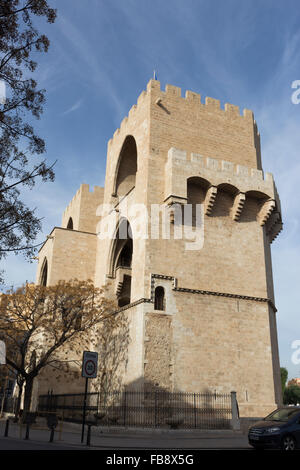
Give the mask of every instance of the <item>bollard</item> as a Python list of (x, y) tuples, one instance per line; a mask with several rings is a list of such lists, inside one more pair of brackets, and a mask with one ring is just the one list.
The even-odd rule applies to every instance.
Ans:
[(90, 446), (91, 436), (91, 425), (88, 425), (87, 438), (86, 445), (89, 446)]
[(231, 426), (233, 430), (240, 430), (240, 424), (239, 413), (238, 404), (235, 391), (231, 391), (231, 405), (232, 413)]
[(9, 419), (6, 420), (5, 430), (4, 437), (8, 437), (9, 423)]
[(49, 442), (53, 442), (54, 436), (54, 427), (52, 427), (50, 433), (50, 437)]
[(29, 433), (30, 425), (28, 424), (26, 424), (26, 431), (24, 440), (28, 440), (29, 438)]

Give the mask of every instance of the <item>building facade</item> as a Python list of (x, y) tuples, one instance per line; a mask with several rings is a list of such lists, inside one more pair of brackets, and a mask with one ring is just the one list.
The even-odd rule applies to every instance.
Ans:
[(40, 250), (36, 283), (53, 284), (62, 279), (93, 279), (96, 286), (108, 285), (109, 295), (116, 299), (120, 313), (127, 320), (129, 340), (126, 355), (118, 369), (123, 385), (141, 389), (158, 387), (162, 389), (191, 392), (214, 391), (222, 393), (236, 390), (241, 416), (263, 416), (281, 402), (281, 388), (270, 245), (282, 228), (280, 202), (272, 175), (262, 171), (259, 134), (251, 110), (245, 110), (241, 115), (238, 107), (227, 103), (222, 110), (219, 101), (208, 97), (202, 102), (199, 94), (189, 91), (182, 98), (180, 88), (168, 84), (163, 92), (157, 80), (151, 80), (108, 143), (105, 187), (92, 190), (83, 183), (63, 214), (61, 227), (55, 227)]

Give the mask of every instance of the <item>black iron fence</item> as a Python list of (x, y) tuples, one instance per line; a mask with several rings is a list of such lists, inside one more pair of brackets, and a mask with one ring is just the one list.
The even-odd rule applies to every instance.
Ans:
[[(93, 422), (97, 419), (99, 425), (110, 425), (125, 426), (186, 428), (211, 429), (223, 429), (230, 428), (232, 414), (230, 394), (193, 393), (158, 391), (145, 392), (135, 391), (120, 391), (107, 393), (88, 393), (87, 398), (86, 411), (87, 421)], [(56, 412), (66, 420), (77, 422), (81, 422), (83, 413), (84, 394), (63, 394), (59, 395), (49, 394), (39, 396), (39, 412)]]
[(0, 414), (4, 413), (15, 413), (16, 408), (17, 404), (17, 398), (11, 396), (0, 394)]

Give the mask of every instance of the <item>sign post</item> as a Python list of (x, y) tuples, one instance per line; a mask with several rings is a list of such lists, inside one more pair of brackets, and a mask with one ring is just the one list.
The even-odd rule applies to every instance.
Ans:
[(84, 431), (86, 416), (86, 404), (87, 400), (88, 382), (88, 378), (96, 378), (97, 376), (98, 356), (98, 352), (84, 351), (83, 355), (82, 366), (82, 377), (86, 378), (85, 385), (84, 401), (83, 410), (82, 431), (81, 438), (81, 442), (85, 441), (84, 440)]

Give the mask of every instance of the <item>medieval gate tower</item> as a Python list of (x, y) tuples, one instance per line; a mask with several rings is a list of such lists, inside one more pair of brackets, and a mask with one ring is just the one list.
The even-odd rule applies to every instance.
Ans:
[[(62, 227), (55, 227), (39, 252), (37, 283), (54, 284), (60, 279), (93, 279), (96, 286), (110, 284), (110, 293), (117, 300), (120, 311), (129, 320), (130, 338), (127, 359), (122, 372), (122, 383), (139, 387), (158, 386), (164, 389), (192, 392), (213, 391), (224, 393), (236, 390), (241, 416), (262, 416), (281, 402), (281, 389), (270, 246), (282, 227), (279, 197), (271, 174), (262, 171), (259, 134), (251, 111), (245, 109), (242, 116), (238, 107), (227, 103), (222, 110), (218, 100), (207, 98), (203, 104), (199, 95), (188, 90), (183, 98), (180, 88), (168, 84), (163, 92), (158, 81), (152, 79), (108, 143), (105, 187), (90, 191), (87, 184), (82, 185), (63, 214)], [(104, 236), (105, 224), (101, 223), (108, 215), (113, 216), (113, 237)], [(170, 237), (163, 236), (160, 224), (164, 211), (170, 215), (168, 222)], [(191, 220), (177, 214), (184, 214), (184, 206), (193, 208)], [(148, 216), (137, 224), (137, 213), (143, 209)], [(173, 234), (180, 229), (184, 234), (180, 237)]]

